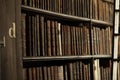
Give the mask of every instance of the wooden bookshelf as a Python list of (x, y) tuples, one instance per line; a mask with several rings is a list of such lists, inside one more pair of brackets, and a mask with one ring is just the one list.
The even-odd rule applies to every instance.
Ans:
[[(88, 79), (92, 80), (109, 79), (110, 79), (111, 73), (112, 48), (112, 33), (113, 27), (112, 19), (108, 18), (113, 16), (111, 9), (112, 10), (113, 9), (112, 2), (105, 1), (101, 0), (88, 0), (90, 1), (84, 0), (60, 0), (52, 2), (51, 0), (42, 0), (38, 3), (33, 0), (26, 2), (28, 0), (22, 0), (23, 4), (21, 5), (22, 23), (23, 26), (22, 35), (23, 40), (22, 41), (23, 54), (22, 59), (24, 74), (23, 77), (29, 80), (33, 79), (37, 80), (38, 76), (42, 80), (48, 80), (48, 77), (50, 80), (54, 79), (55, 80), (88, 80)], [(91, 8), (87, 8), (88, 5)], [(107, 9), (109, 5), (110, 9)], [(41, 71), (37, 72), (37, 69)], [(24, 75), (28, 75), (27, 77)], [(38, 1), (40, 0), (35, 0)], [(42, 73), (41, 75), (39, 74)]]

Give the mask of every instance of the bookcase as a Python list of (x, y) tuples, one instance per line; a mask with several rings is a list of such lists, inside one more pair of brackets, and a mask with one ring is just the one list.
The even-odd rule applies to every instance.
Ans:
[(112, 70), (112, 60), (111, 62), (112, 54), (112, 34), (113, 30), (112, 26), (113, 8), (114, 10), (113, 2), (106, 1), (102, 0), (21, 0), (21, 34), (22, 52), (23, 74), (23, 80), (111, 80)]
[(23, 80), (111, 80), (111, 75), (112, 65), (111, 61), (112, 55), (112, 34), (113, 30), (112, 26), (113, 8), (113, 3), (111, 2), (106, 1), (102, 0), (22, 0), (21, 11), (21, 37), (22, 41), (23, 71)]
[[(1, 79), (8, 80), (12, 75), (12, 80), (112, 80), (112, 59), (113, 37), (113, 18), (114, 4), (113, 6), (114, 1), (112, 0), (21, 0), (19, 1), (15, 0), (11, 0), (14, 2), (0, 0), (6, 4), (14, 3), (14, 6), (6, 6), (9, 8), (5, 10), (13, 9), (11, 10), (13, 10), (15, 14), (13, 14), (14, 20), (11, 22), (15, 22), (17, 31), (16, 32), (16, 36), (17, 36), (15, 40), (11, 39), (12, 40), (8, 42), (12, 45), (14, 45), (10, 52), (12, 57), (9, 59), (12, 61), (8, 61), (7, 68), (9, 68), (8, 70), (13, 69), (9, 72), (8, 76), (5, 76)], [(2, 69), (0, 73), (5, 73), (2, 75), (7, 75), (7, 73), (7, 72), (3, 72), (6, 68)], [(12, 70), (13, 72), (14, 70), (13, 74), (10, 74)], [(13, 13), (9, 11), (10, 15), (11, 14)], [(8, 51), (10, 47), (10, 45), (9, 44)], [(12, 62), (14, 62), (14, 65), (12, 65)], [(3, 55), (2, 57), (6, 55), (1, 54)], [(4, 77), (8, 77), (9, 78), (4, 78)], [(2, 66), (3, 67), (7, 65)], [(119, 74), (119, 69), (118, 72)], [(10, 64), (10, 68), (9, 67)]]

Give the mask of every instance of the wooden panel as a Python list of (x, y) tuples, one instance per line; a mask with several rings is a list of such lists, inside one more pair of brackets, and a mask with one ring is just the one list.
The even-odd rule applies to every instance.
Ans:
[(11, 38), (8, 33), (11, 26), (12, 28), (13, 24), (12, 26), (13, 21), (15, 24), (15, 0), (0, 0), (0, 11), (1, 9), (0, 14), (0, 34), (1, 32), (0, 36), (0, 40), (4, 35), (6, 38), (6, 46), (3, 48), (1, 48), (1, 54), (0, 52), (1, 56), (1, 80), (18, 80), (17, 77), (16, 61), (16, 47), (15, 43), (16, 45), (16, 40), (15, 38)]
[(15, 80), (23, 80), (22, 73), (22, 49), (21, 45), (22, 47), (21, 38), (21, 0), (15, 0), (15, 18), (16, 22), (15, 20), (16, 24), (16, 36), (17, 34), (16, 41), (16, 56), (17, 62), (16, 60), (17, 66), (16, 64), (17, 68), (17, 79)]

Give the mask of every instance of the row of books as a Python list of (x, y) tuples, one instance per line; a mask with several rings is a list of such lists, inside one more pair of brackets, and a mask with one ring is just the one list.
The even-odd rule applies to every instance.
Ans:
[[(111, 51), (112, 45), (112, 30), (109, 26), (105, 28), (104, 27), (92, 26), (94, 27), (90, 28), (89, 24), (82, 23), (78, 23), (62, 22), (54, 20), (47, 19), (46, 17), (41, 16), (37, 14), (33, 14), (23, 13), (22, 16), (22, 29), (21, 27), (22, 38), (23, 56), (60, 56), (79, 55), (90, 55), (95, 54), (93, 55), (102, 54), (110, 54), (113, 52)], [(89, 50), (92, 49), (92, 52)]]
[(103, 0), (22, 0), (22, 4), (25, 5), (33, 7), (42, 9), (51, 11), (65, 14), (77, 16), (91, 18), (105, 21), (110, 22), (112, 22), (112, 18), (111, 18), (113, 15), (113, 4), (107, 2)]
[(23, 75), (24, 79), (22, 80), (91, 80), (90, 77), (91, 79), (90, 67), (90, 63), (87, 64), (82, 62), (76, 61), (78, 62), (72, 62), (61, 65), (44, 66), (34, 67), (24, 68), (23, 71)]
[(103, 60), (100, 61), (100, 76), (101, 76), (100, 80), (112, 80), (112, 75), (111, 77), (112, 73), (112, 61), (103, 59)]
[[(111, 80), (111, 69), (112, 69), (111, 65), (111, 61), (106, 61), (102, 62), (104, 61), (95, 60), (94, 62), (94, 66), (91, 66), (91, 65), (90, 61), (76, 61), (64, 63), (59, 65), (53, 64), (55, 65), (50, 65), (46, 66), (46, 64), (44, 67), (44, 63), (42, 66), (32, 67), (23, 68), (23, 77), (24, 79), (22, 80), (93, 80), (94, 77), (94, 80)], [(91, 77), (94, 76), (93, 78)], [(97, 61), (97, 63), (95, 62)]]
[(104, 54), (102, 55), (107, 54), (112, 54), (112, 28), (109, 27), (103, 28), (93, 26), (91, 30), (92, 45), (92, 54), (96, 55), (97, 54)]

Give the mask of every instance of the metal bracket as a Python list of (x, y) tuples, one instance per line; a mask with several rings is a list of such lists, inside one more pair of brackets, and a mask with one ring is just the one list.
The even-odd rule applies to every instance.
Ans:
[(6, 45), (5, 36), (4, 36), (2, 41), (0, 41), (0, 46), (1, 46), (5, 47)]

